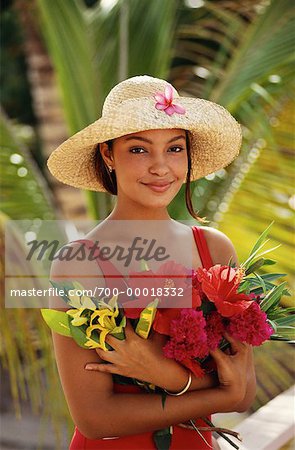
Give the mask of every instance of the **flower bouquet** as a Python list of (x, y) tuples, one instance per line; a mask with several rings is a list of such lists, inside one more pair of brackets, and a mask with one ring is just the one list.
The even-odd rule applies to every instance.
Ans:
[[(136, 298), (120, 304), (120, 294), (109, 299), (103, 298), (98, 299), (82, 295), (85, 290), (78, 282), (60, 284), (52, 281), (53, 286), (63, 291), (62, 297), (71, 308), (65, 312), (48, 309), (42, 309), (42, 316), (51, 329), (60, 334), (71, 337), (81, 346), (88, 349), (100, 348), (106, 351), (113, 349), (104, 341), (108, 333), (119, 339), (125, 339), (124, 328), (126, 324), (126, 317), (130, 319), (136, 333), (144, 338), (148, 338), (151, 328), (169, 338), (162, 350), (166, 357), (174, 359), (186, 367), (197, 377), (202, 377), (207, 372), (214, 370), (209, 353), (218, 347), (224, 349), (229, 345), (224, 336), (225, 332), (237, 339), (253, 346), (259, 346), (269, 339), (294, 340), (295, 308), (284, 308), (279, 305), (282, 295), (290, 295), (285, 281), (277, 285), (273, 282), (285, 275), (280, 273), (267, 273), (260, 275), (256, 272), (262, 267), (275, 264), (274, 260), (266, 259), (265, 255), (277, 247), (263, 251), (270, 225), (261, 235), (252, 249), (246, 261), (236, 268), (230, 261), (228, 265), (217, 264), (208, 269), (200, 268), (196, 270), (183, 268), (187, 276), (177, 281), (167, 278), (166, 274), (172, 274), (180, 267), (172, 262), (165, 262), (155, 273), (146, 268), (140, 272), (130, 274), (128, 284), (136, 293), (136, 288), (141, 288), (147, 278), (152, 278), (155, 286), (154, 294), (144, 299)], [(171, 438), (169, 427), (154, 438), (158, 449), (163, 442), (164, 435), (167, 449)], [(180, 288), (183, 293), (182, 298), (171, 296), (164, 290), (173, 285), (175, 289)], [(144, 383), (140, 380), (131, 380), (149, 390), (157, 392), (157, 387)], [(182, 307), (182, 299), (187, 299), (189, 294), (193, 307)], [(236, 448), (239, 448), (222, 432), (219, 433)], [(163, 408), (165, 401), (165, 393), (161, 390)], [(204, 419), (211, 428), (216, 430), (211, 422)], [(200, 433), (192, 420), (190, 425)], [(159, 435), (162, 442), (158, 447)]]

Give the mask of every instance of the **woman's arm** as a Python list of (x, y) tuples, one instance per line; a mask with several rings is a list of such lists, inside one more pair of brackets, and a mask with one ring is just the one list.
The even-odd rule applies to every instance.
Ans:
[[(105, 351), (101, 349), (96, 349), (96, 353), (104, 363), (95, 363), (87, 364), (85, 369), (105, 373), (110, 373), (133, 378), (150, 383), (172, 392), (180, 392), (187, 385), (189, 370), (172, 359), (165, 357), (162, 349), (165, 342), (166, 336), (155, 334), (149, 339), (144, 339), (137, 335), (128, 320), (125, 329), (125, 340), (119, 340), (110, 335), (106, 336), (106, 341), (113, 349), (113, 351)], [(187, 390), (197, 390), (217, 386), (218, 380), (216, 374), (210, 375), (199, 378), (192, 376), (191, 387)]]
[(55, 353), (59, 371), (64, 391), (72, 417), (82, 434), (91, 439), (99, 439), (103, 437), (121, 436), (151, 431), (182, 422), (186, 421), (193, 417), (199, 417), (218, 412), (233, 411), (245, 395), (245, 377), (247, 361), (247, 348), (243, 344), (237, 343), (238, 350), (234, 356), (226, 355), (218, 350), (213, 353), (219, 371), (221, 383), (219, 387), (190, 392), (178, 397), (167, 396), (164, 409), (163, 409), (160, 395), (150, 394), (119, 394), (113, 393), (112, 379), (110, 374), (83, 370), (85, 365), (92, 359), (98, 360), (95, 352), (81, 348), (71, 339), (53, 333)]

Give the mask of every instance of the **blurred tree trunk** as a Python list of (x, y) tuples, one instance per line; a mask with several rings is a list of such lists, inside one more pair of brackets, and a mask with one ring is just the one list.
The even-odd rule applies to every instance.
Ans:
[(45, 176), (49, 180), (53, 190), (57, 208), (60, 212), (62, 217), (69, 218), (86, 217), (86, 212), (85, 201), (81, 191), (56, 182), (56, 180), (51, 176), (46, 167), (46, 160), (54, 149), (67, 138), (68, 134), (62, 110), (53, 67), (38, 27), (39, 22), (35, 19), (38, 14), (35, 2), (31, 0), (16, 0), (14, 6), (19, 18), (22, 28), (24, 36), (23, 47), (26, 59), (27, 67), (27, 73), (30, 85), (33, 102), (33, 108), (38, 122), (36, 130), (39, 140), (42, 144), (41, 155), (39, 155), (39, 160), (44, 168)]

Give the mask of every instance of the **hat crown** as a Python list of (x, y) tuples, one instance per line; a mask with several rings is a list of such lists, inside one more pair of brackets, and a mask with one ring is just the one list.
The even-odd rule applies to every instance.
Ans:
[(156, 93), (160, 92), (164, 93), (165, 87), (169, 85), (172, 86), (174, 98), (179, 97), (178, 93), (174, 87), (164, 80), (145, 75), (143, 76), (136, 76), (123, 81), (114, 87), (110, 92), (106, 98), (103, 106), (102, 115), (107, 116), (112, 113), (114, 108), (118, 107), (122, 102), (133, 99), (138, 98), (149, 97), (153, 97)]

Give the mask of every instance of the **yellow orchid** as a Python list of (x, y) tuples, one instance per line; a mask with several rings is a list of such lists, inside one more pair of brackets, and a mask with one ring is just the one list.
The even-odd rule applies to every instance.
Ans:
[(80, 326), (85, 324), (88, 322), (88, 318), (87, 317), (83, 317), (82, 315), (85, 309), (86, 308), (80, 308), (78, 309), (71, 309), (66, 311), (66, 312), (69, 316), (73, 317), (73, 320), (71, 322), (72, 325), (76, 326)]
[(72, 317), (80, 316), (81, 314), (84, 310), (83, 308), (78, 308), (80, 309), (70, 309), (65, 312)]
[[(105, 339), (108, 333), (115, 335), (122, 333), (123, 328), (126, 323), (126, 319), (124, 316), (119, 325), (116, 324), (116, 319), (119, 314), (119, 309), (117, 303), (117, 297), (115, 296), (110, 300), (109, 304), (105, 303), (101, 301), (99, 306), (107, 306), (104, 308), (99, 310), (95, 310), (90, 317), (90, 324), (86, 330), (86, 336), (88, 339), (87, 346), (89, 347), (95, 343), (95, 347), (99, 347), (106, 351), (108, 350), (106, 346)], [(91, 338), (92, 334), (96, 329), (99, 333), (98, 334), (99, 341), (98, 343)]]
[(69, 290), (68, 293), (69, 300), (69, 304), (75, 308), (79, 309), (82, 307), (85, 309), (90, 309), (95, 310), (96, 306), (90, 297), (82, 295), (78, 296), (77, 291), (82, 293), (86, 290), (84, 286), (78, 282), (76, 280), (73, 284), (74, 289)]
[(80, 326), (86, 324), (88, 320), (87, 317), (76, 317), (78, 318), (74, 318), (71, 322), (72, 325), (76, 326)]
[(87, 337), (87, 342), (84, 343), (84, 346), (88, 347), (89, 349), (102, 348), (99, 343), (98, 343), (92, 339)]
[[(98, 329), (99, 329), (97, 325), (92, 327), (88, 327), (86, 331), (86, 335), (87, 341), (84, 346), (86, 346), (93, 349), (94, 348), (100, 348), (106, 351), (108, 350), (106, 346), (105, 341), (106, 336), (110, 333), (110, 330), (105, 329), (101, 329), (98, 331), (100, 331), (98, 335), (99, 340), (98, 342), (91, 338), (91, 334), (93, 330)], [(88, 329), (91, 328), (91, 330)]]

